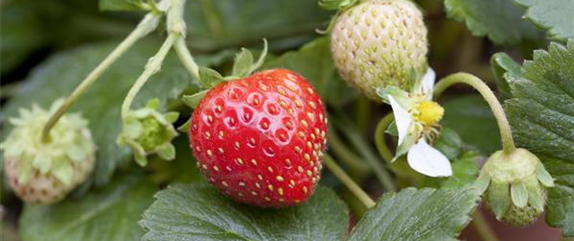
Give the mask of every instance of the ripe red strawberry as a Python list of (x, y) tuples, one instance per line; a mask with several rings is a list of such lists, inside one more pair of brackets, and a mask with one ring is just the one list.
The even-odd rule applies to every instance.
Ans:
[(219, 84), (209, 91), (199, 103), (193, 114), (189, 131), (189, 138), (198, 167), (209, 181), (233, 199), (252, 205), (267, 207), (280, 207), (292, 205), (305, 201), (312, 193), (321, 176), (323, 152), (326, 146), (327, 119), (320, 97), (310, 84), (302, 77), (291, 71), (283, 69), (275, 69), (257, 73), (245, 78)]

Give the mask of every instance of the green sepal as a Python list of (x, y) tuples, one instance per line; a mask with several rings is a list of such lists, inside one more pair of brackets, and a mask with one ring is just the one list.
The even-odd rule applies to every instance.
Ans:
[(248, 75), (249, 75), (262, 66), (265, 61), (266, 56), (268, 52), (268, 43), (266, 39), (264, 38), (263, 40), (264, 44), (263, 49), (257, 61), (251, 67), (248, 73)]
[(178, 113), (180, 112), (169, 112), (165, 114), (164, 113), (164, 118), (165, 118), (167, 122), (171, 123), (175, 123), (178, 119), (180, 114)]
[(54, 160), (53, 167), (54, 165), (52, 172), (54, 176), (64, 184), (64, 185), (69, 186), (72, 184), (73, 174), (73, 168), (70, 162), (69, 162), (65, 160)]
[(516, 207), (523, 208), (527, 205), (528, 201), (528, 193), (525, 184), (522, 182), (518, 182), (510, 185), (511, 197), (512, 202)]
[(544, 206), (546, 199), (544, 187), (540, 185), (537, 178), (533, 177), (526, 180), (525, 185), (527, 189), (528, 193), (528, 204), (529, 204), (539, 212), (543, 212), (544, 210)]
[(491, 181), (491, 179), (489, 175), (485, 173), (481, 173), (474, 183), (473, 185), (477, 190), (480, 194), (483, 194), (487, 189)]
[(201, 100), (207, 93), (210, 90), (205, 90), (200, 92), (199, 92), (192, 95), (185, 95), (182, 97), (182, 101), (188, 106), (195, 109)]
[(209, 68), (204, 67), (200, 67), (198, 72), (200, 79), (200, 81), (204, 87), (208, 89), (213, 87), (220, 83), (225, 81), (221, 74), (214, 70)]
[(240, 53), (236, 54), (233, 67), (232, 70), (232, 75), (235, 76), (243, 76), (247, 75), (251, 68), (251, 67), (254, 63), (254, 61), (252, 53), (247, 49), (246, 48), (242, 48)]
[(511, 203), (510, 196), (509, 187), (508, 183), (502, 182), (498, 182), (494, 180), (491, 180), (488, 196), (489, 204), (498, 221), (502, 219), (504, 215), (510, 207)]
[(349, 8), (347, 7), (351, 6), (357, 2), (359, 1), (357, 0), (320, 0), (319, 3), (318, 3), (321, 8), (328, 10), (339, 10)]
[(157, 153), (160, 158), (164, 160), (170, 161), (174, 159), (175, 159), (176, 153), (175, 147), (170, 143), (159, 149)]
[[(141, 135), (143, 132), (143, 128), (142, 124), (134, 119), (129, 119), (125, 121), (124, 122), (122, 129), (122, 135), (127, 139), (134, 139)], [(124, 142), (121, 143), (124, 144)], [(119, 139), (122, 140), (124, 139)]]
[(19, 180), (20, 183), (24, 183), (24, 184), (28, 182), (32, 174), (32, 162), (26, 162), (26, 161), (21, 164), (18, 176)]
[(263, 39), (264, 44), (263, 49), (257, 61), (258, 62), (254, 62), (253, 55), (248, 49), (242, 48), (241, 52), (237, 54), (235, 58), (231, 77), (225, 79), (230, 79), (241, 78), (247, 76), (251, 74), (263, 64), (268, 51), (268, 44), (266, 39)]
[(191, 116), (186, 122), (177, 128), (177, 130), (183, 133), (187, 133), (191, 124), (192, 120)]
[(549, 187), (553, 187), (554, 185), (554, 180), (550, 173), (548, 172), (542, 164), (540, 164), (536, 169), (536, 176), (537, 178), (544, 186)]
[(134, 158), (137, 164), (143, 167), (144, 166), (146, 166), (148, 162), (146, 155), (138, 154), (136, 153), (138, 152), (134, 152)]
[(397, 148), (394, 158), (390, 161), (392, 162), (396, 161), (399, 157), (407, 153), (413, 145), (415, 145), (420, 136), (420, 130), (415, 130), (413, 131), (409, 131), (409, 132), (404, 138)]
[(388, 126), (386, 130), (385, 129), (385, 133), (387, 133), (391, 135), (396, 137), (397, 135), (398, 137), (398, 130), (396, 124), (397, 123), (393, 120)]
[(146, 108), (156, 110), (159, 108), (160, 102), (158, 98), (154, 98), (149, 100), (148, 101), (146, 104)]
[(409, 109), (407, 105), (411, 103), (412, 103), (412, 101), (408, 93), (401, 89), (397, 87), (393, 86), (388, 86), (386, 87), (380, 87), (376, 89), (376, 93), (382, 98), (383, 102), (384, 102), (390, 105), (390, 101), (388, 97), (390, 94), (396, 100), (399, 105), (405, 109)]

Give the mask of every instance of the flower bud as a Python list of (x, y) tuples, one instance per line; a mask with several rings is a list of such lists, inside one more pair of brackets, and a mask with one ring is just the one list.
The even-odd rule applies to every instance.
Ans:
[(517, 226), (523, 226), (533, 223), (540, 215), (544, 211), (544, 207), (546, 200), (546, 188), (554, 186), (554, 182), (551, 176), (546, 170), (538, 157), (527, 150), (519, 148), (508, 155), (502, 151), (498, 151), (491, 155), (483, 167), (477, 182), (478, 187), (484, 192), (484, 199), (486, 204), (495, 215), (498, 220), (502, 220), (510, 224)]
[(158, 154), (159, 157), (165, 160), (171, 160), (175, 158), (175, 149), (171, 142), (178, 134), (172, 124), (178, 119), (179, 114), (176, 112), (170, 112), (163, 114), (157, 111), (159, 104), (159, 99), (153, 99), (148, 102), (144, 108), (129, 112), (123, 121), (123, 128), (122, 132), (118, 138), (118, 144), (123, 146), (126, 145), (130, 147), (134, 154), (136, 162), (142, 166), (147, 165), (147, 160), (146, 156), (152, 154)]

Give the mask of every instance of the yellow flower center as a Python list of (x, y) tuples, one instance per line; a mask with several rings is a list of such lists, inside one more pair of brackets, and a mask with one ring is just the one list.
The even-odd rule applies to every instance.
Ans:
[(425, 100), (420, 103), (417, 107), (417, 112), (418, 112), (415, 116), (416, 120), (423, 123), (427, 126), (432, 126), (438, 123), (442, 118), (444, 114), (444, 108), (437, 103), (438, 102), (431, 101), (427, 101)]

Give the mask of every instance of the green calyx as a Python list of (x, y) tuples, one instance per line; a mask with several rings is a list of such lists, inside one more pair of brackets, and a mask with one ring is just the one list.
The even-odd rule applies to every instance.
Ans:
[(44, 175), (52, 175), (65, 185), (69, 186), (73, 185), (75, 163), (95, 160), (95, 153), (96, 147), (92, 139), (91, 134), (88, 128), (88, 122), (78, 114), (65, 114), (60, 120), (51, 130), (47, 139), (42, 141), (42, 131), (51, 114), (64, 102), (60, 100), (54, 103), (48, 111), (34, 104), (31, 109), (19, 109), (20, 116), (8, 120), (14, 127), (7, 138), (0, 145), (0, 149), (4, 150), (4, 159), (10, 158), (18, 162), (18, 179), (20, 183), (26, 184), (31, 178), (33, 173), (37, 171)]
[(263, 49), (259, 56), (259, 58), (255, 61), (252, 53), (248, 49), (242, 48), (241, 52), (237, 53), (235, 57), (231, 75), (229, 76), (223, 76), (215, 70), (201, 66), (198, 71), (199, 80), (204, 88), (204, 90), (192, 95), (185, 95), (182, 97), (182, 101), (191, 108), (195, 108), (200, 101), (211, 88), (223, 82), (231, 81), (246, 77), (250, 75), (264, 63), (268, 49), (268, 44), (266, 39), (263, 39), (264, 44)]
[(546, 188), (554, 186), (554, 182), (551, 176), (546, 170), (538, 157), (525, 149), (519, 148), (508, 154), (501, 151), (496, 152), (489, 157), (482, 169), (476, 185), (480, 191), (484, 192), (484, 198), (487, 205), (495, 215), (497, 219), (518, 226), (528, 225), (536, 220), (544, 210), (544, 206), (546, 201)]
[(153, 99), (147, 102), (145, 107), (134, 111), (130, 111), (123, 121), (123, 128), (122, 132), (118, 138), (118, 144), (123, 146), (127, 145), (131, 148), (134, 154), (136, 162), (142, 166), (147, 165), (147, 155), (156, 154), (161, 158), (165, 160), (173, 160), (175, 157), (175, 149), (171, 142), (178, 134), (173, 125), (180, 115), (176, 112), (170, 112), (163, 114), (157, 111), (159, 104), (159, 99)]

